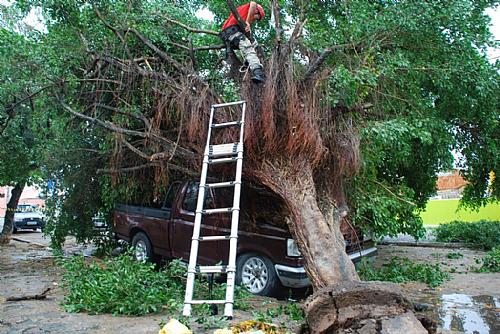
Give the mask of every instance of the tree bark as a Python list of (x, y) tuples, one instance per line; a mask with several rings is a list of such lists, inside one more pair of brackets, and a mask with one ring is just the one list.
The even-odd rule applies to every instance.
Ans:
[(0, 234), (0, 244), (8, 244), (10, 241), (12, 235), (13, 227), (14, 213), (16, 209), (23, 190), (25, 185), (24, 181), (16, 184), (11, 193), (11, 197), (7, 205), (7, 209), (5, 217), (4, 222), (3, 228)]
[(345, 281), (360, 281), (352, 262), (346, 253), (344, 239), (340, 229), (340, 219), (335, 219), (333, 224), (329, 224), (319, 207), (313, 177), (312, 167), (306, 162), (301, 163), (297, 160), (283, 163), (283, 160), (263, 164), (262, 169), (256, 175), (259, 180), (282, 197), (286, 205), (290, 215), (288, 223), (291, 232), (298, 245), (304, 260), (304, 266), (313, 286), (314, 290)]

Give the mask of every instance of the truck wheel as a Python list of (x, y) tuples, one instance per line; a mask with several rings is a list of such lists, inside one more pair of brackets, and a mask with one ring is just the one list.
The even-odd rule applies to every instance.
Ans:
[(258, 295), (272, 296), (274, 294), (281, 288), (281, 284), (278, 278), (273, 264), (271, 260), (264, 256), (256, 253), (247, 253), (238, 257), (236, 264), (237, 268), (236, 283), (244, 286), (252, 293)]
[(136, 260), (140, 262), (152, 261), (154, 256), (154, 255), (151, 243), (148, 237), (143, 232), (139, 232), (135, 234), (132, 240), (133, 255)]

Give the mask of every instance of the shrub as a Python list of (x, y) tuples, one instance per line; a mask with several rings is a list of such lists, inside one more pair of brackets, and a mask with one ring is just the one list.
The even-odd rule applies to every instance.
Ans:
[(500, 248), (494, 248), (486, 254), (485, 258), (483, 259), (483, 263), (481, 268), (480, 269), (481, 272), (500, 272)]
[(449, 259), (458, 259), (463, 258), (463, 254), (459, 252), (449, 252), (446, 257)]
[(181, 283), (184, 269), (177, 262), (173, 262), (164, 270), (155, 272), (153, 264), (135, 262), (129, 255), (122, 255), (116, 258), (99, 261), (94, 260), (87, 263), (84, 257), (74, 257), (64, 261), (63, 265), (66, 270), (63, 276), (63, 285), (67, 293), (64, 299), (64, 308), (70, 312), (87, 312), (91, 314), (104, 313), (132, 315), (142, 315), (157, 312), (163, 309), (172, 311), (177, 310), (181, 307), (184, 288)]
[(384, 264), (381, 268), (375, 269), (366, 261), (362, 262), (358, 272), (362, 280), (373, 281), (388, 281), (396, 283), (400, 283), (410, 281), (419, 281), (425, 283), (430, 287), (435, 287), (440, 285), (447, 279), (449, 279), (449, 274), (442, 271), (439, 265), (422, 264), (413, 262), (407, 258), (401, 259), (397, 257), (392, 257), (390, 261)]
[(435, 229), (434, 233), (438, 241), (447, 242), (461, 242), (465, 243), (470, 247), (486, 250), (490, 250), (500, 246), (500, 221), (490, 221), (482, 220), (477, 222), (471, 222), (455, 221), (445, 224), (440, 225)]
[[(126, 254), (111, 259), (87, 261), (84, 257), (76, 257), (62, 260), (62, 265), (66, 270), (63, 276), (63, 286), (67, 292), (63, 302), (65, 309), (70, 312), (87, 312), (91, 314), (106, 313), (128, 315), (141, 315), (163, 311), (174, 313), (180, 312), (183, 304), (184, 299), (186, 268), (179, 260), (172, 261), (169, 265), (160, 270), (155, 270), (154, 264), (137, 262), (130, 256)], [(245, 302), (244, 297), (249, 293), (239, 288), (236, 290), (236, 298), (235, 308), (243, 307)], [(208, 285), (197, 281), (197, 293), (204, 296), (208, 294)], [(215, 285), (214, 290), (215, 299), (223, 298), (225, 289), (222, 285)], [(195, 314), (210, 313), (209, 305), (200, 305), (200, 308), (194, 308)]]

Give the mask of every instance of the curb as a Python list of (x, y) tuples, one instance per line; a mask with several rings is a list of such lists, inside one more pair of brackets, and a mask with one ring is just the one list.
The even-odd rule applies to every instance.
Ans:
[(423, 247), (444, 248), (466, 248), (467, 246), (466, 244), (462, 243), (456, 243), (434, 242), (414, 242), (394, 241), (382, 241), (378, 243), (381, 245), (396, 245), (400, 246), (417, 247)]

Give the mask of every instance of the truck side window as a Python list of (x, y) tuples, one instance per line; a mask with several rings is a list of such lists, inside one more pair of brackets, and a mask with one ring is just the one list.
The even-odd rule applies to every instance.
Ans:
[[(182, 205), (182, 209), (187, 210), (185, 211), (195, 212), (196, 209), (198, 192), (199, 184), (198, 182), (190, 182), (187, 187), (187, 188)], [(213, 200), (212, 196), (210, 192), (206, 193), (204, 207), (205, 208), (213, 207)]]
[(171, 209), (176, 195), (179, 188), (181, 184), (180, 182), (174, 182), (170, 187), (166, 196), (166, 198), (163, 206), (162, 209)]

